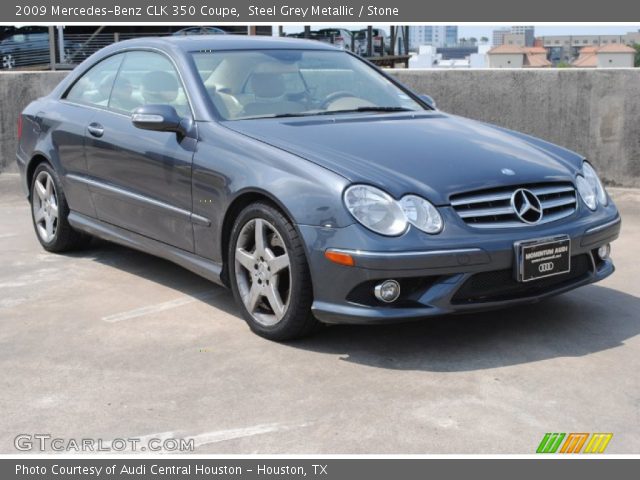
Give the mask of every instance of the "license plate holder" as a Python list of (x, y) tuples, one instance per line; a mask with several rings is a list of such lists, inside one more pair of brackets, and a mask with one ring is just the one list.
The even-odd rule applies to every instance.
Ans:
[(514, 246), (516, 257), (516, 279), (520, 282), (528, 282), (569, 272), (571, 269), (571, 241), (568, 235), (555, 236), (555, 237), (527, 240), (516, 242)]

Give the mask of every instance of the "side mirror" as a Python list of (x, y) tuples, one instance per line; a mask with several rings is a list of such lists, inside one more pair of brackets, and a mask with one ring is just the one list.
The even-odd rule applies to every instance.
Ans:
[(145, 105), (134, 110), (131, 117), (131, 122), (135, 127), (146, 130), (172, 132), (185, 134), (186, 130), (183, 124), (183, 119), (179, 116), (174, 107), (167, 105)]
[(437, 109), (436, 103), (434, 99), (430, 96), (425, 94), (423, 94), (419, 95), (419, 97), (422, 101), (432, 108)]

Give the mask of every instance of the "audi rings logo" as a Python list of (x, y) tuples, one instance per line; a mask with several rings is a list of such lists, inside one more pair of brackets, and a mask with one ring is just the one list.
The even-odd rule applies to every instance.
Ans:
[(544, 272), (549, 272), (553, 270), (554, 268), (554, 262), (544, 262), (546, 263), (541, 263), (538, 267), (539, 272), (543, 273)]
[(541, 221), (543, 214), (541, 202), (535, 194), (529, 190), (520, 188), (514, 192), (511, 198), (511, 205), (515, 213), (522, 222), (529, 224), (536, 224)]

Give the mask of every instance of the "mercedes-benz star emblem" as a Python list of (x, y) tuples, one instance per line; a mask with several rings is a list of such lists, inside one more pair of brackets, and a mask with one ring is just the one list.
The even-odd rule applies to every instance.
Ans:
[(532, 192), (526, 189), (518, 189), (513, 194), (511, 198), (511, 205), (515, 213), (522, 222), (529, 224), (536, 224), (540, 222), (543, 215), (542, 206), (537, 196)]

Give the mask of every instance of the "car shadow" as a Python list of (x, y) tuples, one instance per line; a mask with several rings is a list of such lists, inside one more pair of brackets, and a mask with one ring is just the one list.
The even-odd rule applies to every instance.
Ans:
[(240, 311), (236, 304), (231, 291), (183, 268), (171, 262), (152, 255), (93, 237), (89, 246), (84, 249), (64, 254), (64, 256), (79, 258), (90, 259), (101, 264), (118, 269), (147, 280), (175, 290), (186, 296), (192, 296), (200, 301), (236, 317), (243, 322)]
[[(311, 337), (287, 343), (287, 347), (340, 356), (340, 360), (378, 368), (443, 372), (472, 371), (534, 362), (561, 357), (578, 357), (617, 347), (640, 333), (640, 298), (604, 286), (590, 285), (538, 303), (481, 313), (429, 318), (410, 323), (359, 326), (341, 325), (325, 327)], [(214, 284), (176, 265), (141, 252), (95, 239), (90, 248), (71, 255), (88, 258), (174, 289), (194, 297), (243, 321), (230, 291)], [(211, 291), (213, 295), (202, 295)]]
[(640, 298), (604, 286), (591, 285), (533, 304), (480, 313), (428, 318), (416, 322), (393, 325), (363, 326), (338, 326), (326, 329), (322, 334), (296, 343), (296, 347), (324, 353), (339, 354), (344, 361), (381, 368), (401, 370), (420, 370), (438, 372), (454, 372), (471, 371), (536, 362), (559, 357), (578, 357), (617, 347), (640, 333)]

